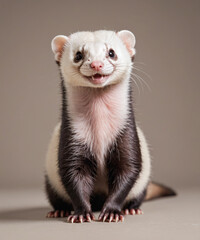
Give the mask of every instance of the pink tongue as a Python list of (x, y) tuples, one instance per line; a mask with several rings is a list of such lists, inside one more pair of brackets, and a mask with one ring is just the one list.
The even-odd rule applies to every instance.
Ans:
[(100, 73), (95, 73), (97, 74), (93, 75), (91, 80), (93, 84), (100, 84), (104, 83), (107, 79), (107, 76), (99, 74)]
[(104, 81), (104, 77), (100, 74), (96, 73), (98, 74), (93, 75), (92, 78), (92, 82), (95, 84), (100, 84)]

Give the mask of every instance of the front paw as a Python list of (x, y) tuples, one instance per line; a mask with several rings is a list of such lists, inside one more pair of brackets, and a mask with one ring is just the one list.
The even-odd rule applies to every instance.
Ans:
[(109, 207), (105, 207), (107, 208), (103, 209), (99, 216), (98, 220), (101, 221), (106, 222), (104, 221), (109, 222), (117, 222), (121, 221), (122, 222), (124, 221), (124, 217), (120, 210)]
[(76, 223), (91, 222), (93, 220), (95, 220), (95, 218), (92, 212), (88, 212), (84, 211), (82, 212), (74, 212), (74, 214), (70, 215), (67, 220), (70, 223)]

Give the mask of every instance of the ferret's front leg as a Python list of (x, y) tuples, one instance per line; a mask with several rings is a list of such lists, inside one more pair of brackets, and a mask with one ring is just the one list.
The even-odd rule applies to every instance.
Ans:
[(70, 196), (74, 211), (74, 213), (68, 217), (68, 222), (81, 222), (79, 223), (85, 222), (89, 222), (94, 219), (94, 215), (93, 215), (91, 210), (90, 199), (91, 193), (93, 189), (94, 181), (96, 173), (96, 167), (95, 162), (91, 159), (77, 154), (73, 156), (68, 156), (62, 163), (60, 167), (60, 173), (63, 184), (69, 196)]
[(101, 212), (99, 216), (99, 221), (107, 221), (111, 222), (113, 221), (118, 222), (119, 220), (123, 221), (123, 216), (121, 212), (124, 201), (126, 197), (136, 181), (141, 170), (141, 154), (140, 149), (139, 142), (136, 131), (132, 132), (132, 129), (127, 130), (122, 137), (120, 137), (117, 142), (107, 159), (108, 176), (108, 180), (109, 194), (107, 199), (105, 202)]

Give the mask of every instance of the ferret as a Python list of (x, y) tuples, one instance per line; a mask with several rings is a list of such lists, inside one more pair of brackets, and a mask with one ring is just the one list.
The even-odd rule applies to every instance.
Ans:
[(147, 142), (143, 132), (136, 123), (133, 106), (133, 91), (131, 81), (131, 72), (134, 64), (133, 60), (136, 52), (135, 47), (136, 40), (132, 32), (125, 30), (117, 32), (101, 30), (93, 32), (76, 32), (69, 36), (59, 35), (54, 38), (51, 44), (55, 59), (59, 67), (61, 79), (62, 103), (62, 111), (61, 120), (55, 128), (48, 149), (46, 161), (45, 188), (48, 199), (54, 210), (48, 213), (46, 217), (67, 217), (68, 222), (75, 223), (89, 222), (94, 219), (93, 211), (101, 211), (97, 221), (117, 222), (124, 220), (124, 215), (143, 214), (140, 206), (144, 200), (152, 199), (157, 197), (175, 195), (172, 189), (150, 182), (151, 166), (151, 159)]

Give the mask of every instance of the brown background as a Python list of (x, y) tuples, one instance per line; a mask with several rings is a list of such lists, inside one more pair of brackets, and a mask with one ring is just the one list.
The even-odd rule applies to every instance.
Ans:
[(60, 102), (59, 75), (50, 46), (51, 39), (58, 34), (68, 34), (81, 30), (95, 30), (102, 29), (115, 30), (130, 29), (136, 36), (136, 44), (137, 54), (136, 58), (137, 66), (150, 75), (151, 79), (141, 72), (136, 73), (149, 84), (151, 91), (143, 84), (143, 90), (140, 84), (141, 95), (135, 88), (136, 115), (151, 145), (153, 160), (153, 178), (163, 183), (179, 188), (186, 186), (200, 185), (200, 146), (199, 141), (200, 137), (200, 112), (199, 108), (200, 98), (199, 60), (200, 54), (200, 1), (151, 0), (141, 1), (110, 1), (106, 0), (94, 1), (66, 1), (52, 1), (48, 0), (36, 1), (23, 0), (18, 1), (0, 0), (0, 7), (0, 155), (0, 188), (37, 187), (43, 187), (44, 158), (51, 133), (59, 118)]

